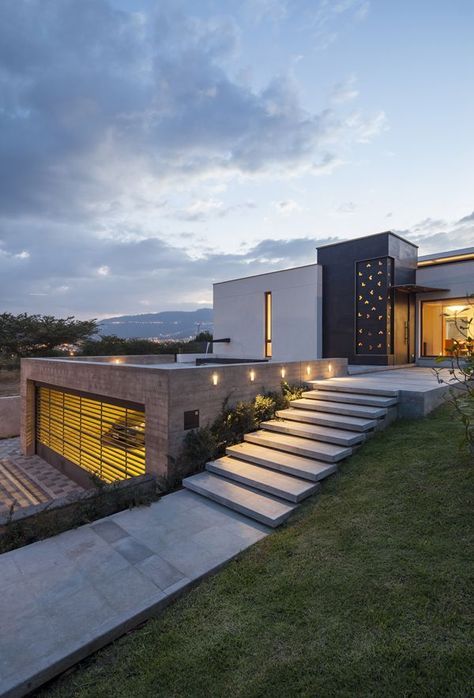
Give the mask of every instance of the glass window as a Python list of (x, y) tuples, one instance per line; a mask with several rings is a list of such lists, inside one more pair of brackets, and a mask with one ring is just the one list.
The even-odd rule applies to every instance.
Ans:
[(265, 295), (265, 358), (272, 358), (272, 296), (271, 292), (266, 292)]
[(426, 301), (422, 303), (422, 343), (421, 352), (422, 356), (450, 356), (457, 341), (461, 355), (465, 349), (467, 344), (466, 335), (470, 332), (471, 336), (474, 329), (474, 303), (462, 299), (446, 299), (438, 301)]

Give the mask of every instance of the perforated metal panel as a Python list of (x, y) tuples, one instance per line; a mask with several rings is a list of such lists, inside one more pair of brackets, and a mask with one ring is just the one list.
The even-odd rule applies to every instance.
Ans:
[(98, 398), (85, 396), (47, 387), (39, 386), (37, 390), (37, 412), (36, 437), (38, 441), (74, 464), (94, 474), (107, 483), (143, 474), (145, 470), (145, 415), (143, 411), (125, 406), (108, 403)]

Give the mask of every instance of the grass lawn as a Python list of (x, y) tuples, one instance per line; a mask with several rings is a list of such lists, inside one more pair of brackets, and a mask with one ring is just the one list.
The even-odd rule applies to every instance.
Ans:
[(472, 511), (473, 463), (458, 447), (462, 431), (448, 407), (444, 407), (421, 421), (399, 422), (377, 436), (341, 467), (341, 472), (324, 483), (321, 496), (306, 502), (288, 523), (169, 608), (161, 617), (111, 645), (44, 689), (41, 695), (70, 697), (194, 696), (201, 697), (320, 696), (431, 696), (474, 696), (472, 623), (473, 541)]

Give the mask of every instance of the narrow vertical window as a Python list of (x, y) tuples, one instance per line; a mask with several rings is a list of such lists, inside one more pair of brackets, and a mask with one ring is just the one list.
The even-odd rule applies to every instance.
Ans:
[(272, 358), (272, 292), (266, 292), (265, 295), (265, 358)]

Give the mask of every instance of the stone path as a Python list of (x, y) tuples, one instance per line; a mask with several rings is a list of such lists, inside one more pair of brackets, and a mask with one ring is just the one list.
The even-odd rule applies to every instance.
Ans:
[(209, 574), (270, 532), (267, 527), (188, 491), (183, 490), (166, 496), (149, 506), (125, 511), (37, 543), (0, 555), (0, 696), (22, 696), (159, 611), (174, 598), (201, 578)]
[(12, 438), (0, 440), (0, 513), (9, 510), (13, 504), (15, 511), (21, 508), (42, 503), (58, 498), (66, 497), (70, 494), (83, 491), (81, 487), (38, 456), (22, 456), (20, 449), (19, 438)]

